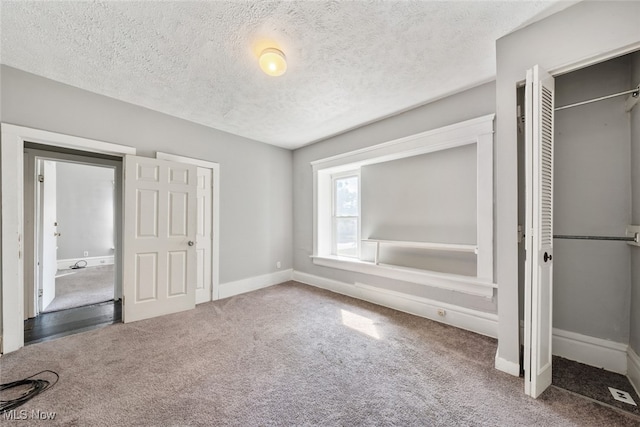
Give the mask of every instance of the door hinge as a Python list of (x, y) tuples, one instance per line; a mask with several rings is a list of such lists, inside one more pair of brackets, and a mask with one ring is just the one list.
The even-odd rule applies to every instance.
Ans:
[(39, 174), (37, 178), (38, 180), (38, 182), (43, 183), (44, 181), (44, 176), (43, 174)]
[(41, 298), (42, 298), (43, 294), (43, 289), (39, 289), (38, 292), (38, 297)]

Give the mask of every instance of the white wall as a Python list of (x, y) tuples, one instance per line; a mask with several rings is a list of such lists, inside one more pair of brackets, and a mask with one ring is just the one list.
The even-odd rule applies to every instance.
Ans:
[(291, 171), (292, 155), (291, 151), (256, 142), (120, 101), (39, 77), (10, 67), (1, 66), (1, 120), (8, 123), (136, 147), (139, 155), (152, 157), (158, 151), (211, 161), (219, 163), (221, 172), (220, 187), (220, 284), (276, 272), (276, 262), (281, 261), (283, 270), (292, 268), (291, 239), (292, 204)]
[(58, 231), (60, 235), (57, 240), (58, 247), (57, 259), (67, 259), (86, 258), (83, 252), (88, 251), (88, 257), (114, 256), (114, 169), (66, 162), (57, 162), (57, 213)]
[(516, 94), (517, 85), (524, 80), (526, 70), (536, 64), (552, 72), (571, 66), (578, 68), (579, 63), (607, 54), (610, 58), (640, 44), (640, 2), (581, 2), (556, 14), (497, 40), (496, 112), (497, 116), (496, 141), (496, 192), (497, 281), (500, 292), (498, 303), (499, 320), (498, 333), (499, 343), (498, 358), (510, 365), (519, 364), (518, 261), (517, 232), (518, 193)]
[(313, 251), (313, 201), (312, 197), (313, 183), (312, 170), (310, 162), (316, 160), (389, 141), (395, 139), (493, 113), (495, 89), (494, 83), (488, 83), (401, 114), (294, 151), (293, 173), (294, 193), (294, 270), (346, 283), (360, 282), (380, 288), (393, 290), (430, 299), (488, 312), (495, 312), (495, 299), (482, 298), (442, 289), (435, 288), (319, 266), (314, 265), (309, 257)]
[[(626, 96), (622, 96), (555, 112), (554, 200), (554, 235), (624, 236), (631, 219), (631, 176), (629, 115), (625, 111)], [(631, 283), (630, 246), (623, 242), (609, 241), (555, 239), (553, 259), (554, 300), (553, 323), (555, 328), (627, 344), (629, 337), (629, 302)], [(627, 55), (556, 77), (556, 107), (624, 91), (630, 88), (630, 56)]]
[[(636, 104), (630, 115), (631, 143), (631, 170), (632, 200), (632, 224), (636, 225), (640, 225), (640, 104)], [(633, 246), (629, 248), (631, 249), (632, 280), (630, 304), (630, 347), (638, 354), (640, 354), (640, 247)], [(632, 87), (640, 83), (640, 52), (637, 52), (632, 55), (631, 68), (631, 83)]]

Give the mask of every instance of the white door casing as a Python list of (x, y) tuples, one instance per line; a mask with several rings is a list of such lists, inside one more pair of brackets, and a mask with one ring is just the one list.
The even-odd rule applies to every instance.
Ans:
[(527, 71), (527, 78), (525, 90), (525, 146), (526, 188), (525, 295), (525, 341), (524, 345), (525, 393), (536, 398), (552, 383), (552, 348), (553, 244), (553, 156), (554, 110), (554, 78), (536, 65), (533, 69)]
[[(136, 149), (132, 147), (20, 126), (2, 123), (0, 129), (2, 142), (0, 146), (0, 170), (2, 174), (0, 195), (2, 210), (0, 241), (2, 248), (2, 266), (1, 270), (2, 294), (2, 352), (7, 353), (18, 350), (24, 345), (24, 264), (23, 260), (24, 206), (24, 150), (26, 141), (39, 144), (79, 150), (87, 152), (105, 154), (118, 157), (136, 153)], [(120, 232), (116, 241), (116, 257), (120, 258), (122, 241)], [(120, 197), (116, 205), (119, 212)], [(116, 184), (120, 179), (120, 174), (117, 175)]]
[(44, 160), (40, 161), (42, 166), (41, 170), (44, 181), (40, 183), (41, 222), (41, 248), (39, 248), (39, 295), (42, 294), (38, 299), (38, 312), (45, 310), (55, 297), (55, 278), (57, 271), (57, 209), (56, 202), (57, 198), (56, 189), (56, 165), (55, 161)]
[(155, 159), (133, 156), (125, 156), (125, 203), (123, 293), (123, 322), (130, 322), (195, 308), (196, 270), (196, 168), (190, 165)]
[(197, 259), (196, 304), (211, 301), (212, 285), (212, 175), (212, 170), (208, 168), (197, 167), (197, 188), (196, 192), (197, 202), (197, 207), (196, 247)]

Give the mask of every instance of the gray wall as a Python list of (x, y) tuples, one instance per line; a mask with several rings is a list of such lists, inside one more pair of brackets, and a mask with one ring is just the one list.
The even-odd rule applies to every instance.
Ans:
[[(554, 234), (579, 235), (623, 236), (631, 218), (631, 191), (630, 132), (628, 115), (625, 111), (626, 97), (622, 96), (577, 107), (557, 111), (555, 115), (554, 202)], [(629, 302), (631, 281), (630, 246), (622, 242), (570, 240), (554, 239), (554, 299), (553, 324), (555, 328), (627, 344), (629, 337)], [(626, 56), (556, 77), (556, 106), (561, 106), (630, 89), (630, 57)]]
[[(366, 166), (361, 169), (362, 239), (372, 238), (392, 240), (471, 244), (476, 244), (476, 186), (476, 145), (468, 145), (413, 157)], [(460, 254), (386, 247), (380, 247), (380, 262), (390, 264), (472, 276), (476, 276), (476, 258), (474, 254)]]
[(62, 84), (9, 67), (1, 66), (2, 122), (137, 147), (138, 155), (152, 157), (159, 151), (216, 162), (220, 164), (220, 284), (276, 271), (276, 261), (282, 261), (282, 269), (291, 269), (292, 223), (291, 151), (256, 142), (120, 101)]
[(348, 283), (360, 282), (368, 284), (480, 310), (495, 312), (495, 300), (476, 297), (460, 293), (361, 274), (323, 267), (315, 266), (309, 257), (313, 250), (313, 198), (312, 194), (313, 184), (312, 170), (310, 162), (316, 160), (389, 141), (395, 139), (493, 113), (495, 102), (495, 86), (492, 82), (480, 86), (398, 115), (294, 151), (293, 171), (294, 195), (294, 268), (298, 271)]
[(58, 231), (61, 235), (57, 240), (58, 245), (57, 258), (62, 259), (85, 258), (84, 251), (89, 252), (88, 257), (109, 256), (114, 256), (114, 186), (114, 169), (66, 162), (57, 162), (56, 202)]
[[(640, 225), (640, 104), (636, 104), (630, 115), (631, 141), (631, 154), (632, 210), (632, 224), (636, 225)], [(630, 347), (638, 354), (640, 354), (640, 247), (630, 247), (631, 253), (632, 277), (631, 295), (630, 338)], [(640, 82), (640, 51), (632, 55), (631, 66), (631, 88)]]

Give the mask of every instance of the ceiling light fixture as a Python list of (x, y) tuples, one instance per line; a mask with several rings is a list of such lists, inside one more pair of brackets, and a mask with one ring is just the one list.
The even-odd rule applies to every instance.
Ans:
[(267, 48), (262, 51), (259, 58), (259, 63), (260, 67), (267, 75), (274, 76), (279, 76), (285, 73), (287, 69), (287, 65), (285, 56), (283, 52), (278, 49), (274, 48)]

